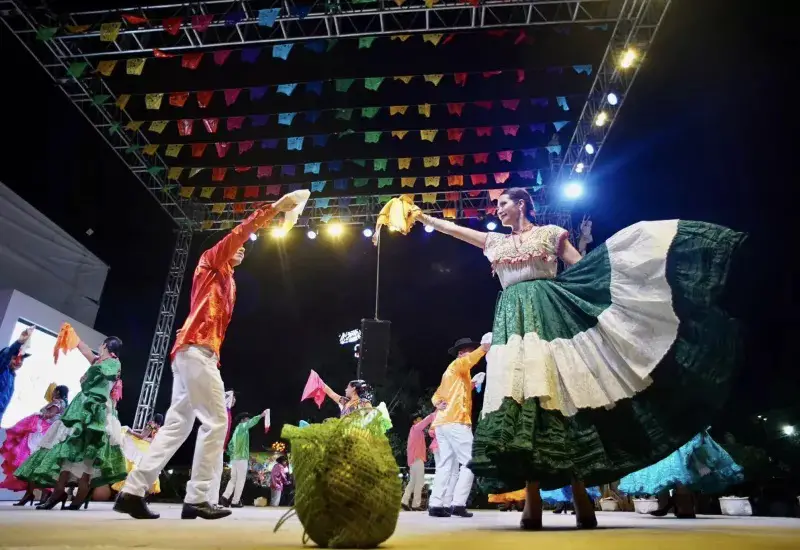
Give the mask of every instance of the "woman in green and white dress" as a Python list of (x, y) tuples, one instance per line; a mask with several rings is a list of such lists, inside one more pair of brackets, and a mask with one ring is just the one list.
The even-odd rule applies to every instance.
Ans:
[[(568, 241), (567, 231), (554, 225), (535, 226), (531, 196), (523, 189), (508, 189), (498, 200), (497, 217), (512, 233), (480, 232), (417, 212), (413, 217), (437, 230), (483, 249), (503, 287), (495, 312), (492, 346), (488, 353), (484, 406), (474, 439), (472, 469), (476, 475), (501, 480), (509, 486), (527, 486), (526, 503), (521, 528), (541, 529), (541, 501), (538, 489), (573, 488), (578, 528), (592, 528), (598, 524), (585, 487), (609, 482), (663, 459), (701, 431), (724, 403), (739, 358), (738, 323), (719, 305), (733, 256), (746, 236), (710, 223), (676, 221), (642, 222), (622, 230), (583, 258)], [(557, 276), (557, 258), (568, 268)]]

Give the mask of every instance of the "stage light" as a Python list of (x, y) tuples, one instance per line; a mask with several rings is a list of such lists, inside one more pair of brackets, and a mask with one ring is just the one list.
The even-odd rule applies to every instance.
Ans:
[(372, 229), (368, 227), (367, 227), (363, 229), (362, 233), (366, 238), (370, 238), (372, 237), (374, 233)]
[(425, 230), (427, 233), (431, 233), (434, 231), (434, 227), (430, 225), (425, 225)]
[(341, 236), (344, 230), (343, 226), (338, 223), (333, 223), (328, 226), (328, 235), (335, 237)]
[(612, 106), (616, 106), (618, 103), (618, 96), (614, 93), (612, 92), (607, 95), (607, 102)]
[(492, 231), (496, 230), (497, 226), (497, 224), (493, 221), (488, 221), (486, 224), (486, 228), (488, 231)]
[(630, 48), (625, 51), (621, 57), (620, 62), (620, 67), (624, 69), (630, 68), (634, 63), (638, 56), (636, 51)]
[(584, 148), (587, 154), (592, 155), (595, 153), (595, 148), (592, 144), (588, 143), (587, 143)]
[(583, 187), (580, 182), (576, 181), (569, 181), (564, 187), (563, 193), (567, 198), (571, 199), (575, 199), (579, 197), (583, 194)]
[(280, 239), (286, 236), (287, 233), (286, 230), (281, 227), (274, 227), (271, 231), (271, 235), (273, 238)]
[(793, 436), (796, 432), (796, 430), (794, 426), (788, 425), (783, 425), (782, 430), (783, 434), (789, 436)]
[(601, 111), (602, 112), (598, 113), (595, 119), (594, 124), (599, 127), (602, 127), (606, 123), (608, 119), (608, 115), (605, 112)]
[(311, 229), (309, 229), (307, 233), (307, 237), (312, 240), (316, 239), (317, 236), (317, 232)]
[(249, 239), (252, 241), (256, 241), (258, 237), (259, 236), (255, 233), (251, 233), (253, 234), (250, 234)]
[(581, 173), (584, 171), (585, 167), (584, 163), (580, 162), (576, 164), (575, 168), (575, 172), (577, 173)]

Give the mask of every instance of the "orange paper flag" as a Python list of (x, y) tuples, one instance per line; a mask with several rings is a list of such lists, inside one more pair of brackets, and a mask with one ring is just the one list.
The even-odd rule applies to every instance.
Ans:
[(77, 334), (69, 323), (64, 323), (62, 326), (58, 335), (54, 349), (54, 362), (57, 363), (60, 351), (65, 354), (77, 347), (80, 340)]

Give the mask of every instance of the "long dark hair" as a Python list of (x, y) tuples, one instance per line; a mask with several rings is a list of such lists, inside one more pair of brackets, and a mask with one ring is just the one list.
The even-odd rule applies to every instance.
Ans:
[(61, 399), (66, 403), (64, 404), (68, 404), (68, 398), (69, 390), (67, 386), (63, 385), (58, 385), (55, 389), (58, 393), (60, 399)]
[(235, 418), (234, 425), (237, 425), (247, 419), (251, 418), (253, 416), (249, 413), (247, 412), (243, 412), (238, 414)]
[(360, 379), (350, 381), (348, 385), (353, 387), (357, 395), (361, 399), (365, 399), (371, 402), (373, 398), (373, 392), (371, 386), (365, 381)]
[(528, 191), (522, 188), (509, 188), (502, 193), (514, 202), (523, 201), (524, 205), (523, 207), (525, 218), (532, 223), (536, 223), (533, 200)]
[(117, 357), (123, 345), (123, 343), (121, 339), (115, 336), (110, 336), (103, 341), (103, 343), (106, 347), (107, 350), (112, 356)]

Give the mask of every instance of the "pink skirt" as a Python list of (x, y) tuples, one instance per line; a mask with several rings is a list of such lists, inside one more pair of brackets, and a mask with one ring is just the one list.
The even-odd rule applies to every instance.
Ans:
[(38, 414), (34, 414), (24, 418), (12, 427), (6, 430), (6, 438), (0, 450), (0, 457), (2, 457), (2, 469), (6, 478), (0, 482), (0, 488), (16, 491), (24, 491), (27, 487), (27, 483), (17, 479), (13, 474), (30, 456), (38, 447), (45, 434), (52, 424), (53, 420), (45, 419)]

